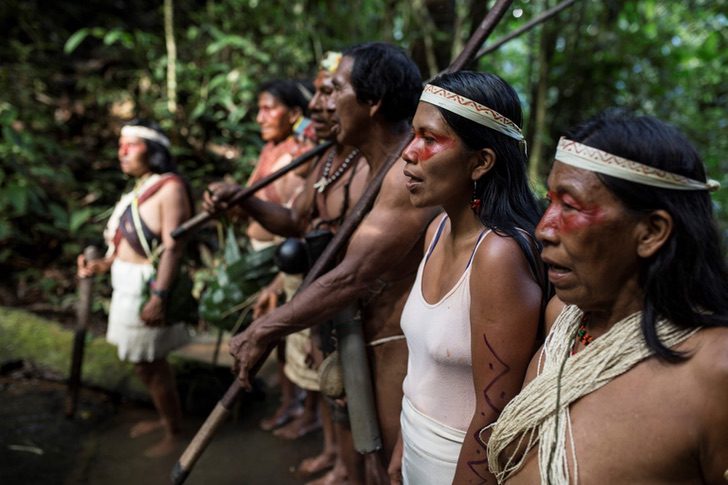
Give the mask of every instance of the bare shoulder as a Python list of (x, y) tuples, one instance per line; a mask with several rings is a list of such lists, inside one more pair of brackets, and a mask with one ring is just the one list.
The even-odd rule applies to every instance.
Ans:
[(488, 313), (494, 317), (501, 311), (500, 322), (515, 317), (521, 320), (529, 322), (533, 321), (538, 322), (541, 298), (541, 289), (532, 276), (526, 257), (518, 244), (513, 238), (491, 232), (484, 237), (473, 258), (470, 282), (471, 295), (478, 295), (473, 301), (474, 308), (489, 308)]
[(365, 226), (377, 225), (381, 228), (390, 227), (396, 227), (392, 234), (400, 239), (404, 237), (409, 239), (416, 234), (415, 241), (422, 235), (433, 215), (438, 211), (434, 208), (417, 208), (411, 204), (406, 186), (406, 180), (402, 170), (403, 159), (399, 159), (389, 171), (384, 178), (381, 189), (365, 222)]
[(184, 181), (181, 177), (177, 176), (170, 176), (168, 180), (165, 180), (159, 189), (159, 193), (163, 198), (171, 197), (175, 197), (186, 196), (186, 187)]
[(388, 205), (406, 208), (410, 208), (416, 210), (410, 202), (409, 195), (406, 186), (406, 178), (403, 172), (404, 161), (400, 158), (394, 164), (385, 177), (379, 197), (384, 202)]
[(728, 327), (702, 329), (687, 342), (687, 351), (694, 344), (692, 356), (687, 362), (692, 366), (690, 377), (697, 386), (696, 393), (699, 397), (699, 404), (696, 410), (701, 423), (700, 458), (702, 473), (707, 483), (726, 483), (722, 480), (728, 478), (728, 420), (728, 362)]
[(701, 330), (687, 342), (686, 351), (694, 353), (689, 361), (694, 371), (700, 379), (710, 386), (714, 385), (718, 386), (724, 397), (728, 397), (728, 327), (715, 327)]
[(496, 272), (505, 271), (510, 272), (516, 270), (524, 270), (528, 271), (528, 265), (524, 254), (517, 242), (511, 237), (500, 235), (492, 231), (485, 236), (474, 256), (473, 263), (473, 270), (477, 272), (480, 271)]

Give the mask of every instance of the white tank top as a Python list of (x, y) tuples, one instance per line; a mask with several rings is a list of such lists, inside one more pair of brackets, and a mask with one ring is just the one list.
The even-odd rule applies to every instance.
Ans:
[(418, 411), (440, 423), (464, 431), (468, 428), (475, 411), (475, 394), (472, 371), (470, 308), (471, 299), (469, 282), (473, 257), (478, 247), (490, 230), (483, 230), (479, 236), (463, 274), (450, 291), (438, 302), (431, 304), (425, 301), (422, 291), (422, 278), (424, 267), (440, 237), (448, 217), (444, 216), (429, 248), (419, 266), (417, 276), (401, 316), (401, 326), (406, 338), (409, 352), (407, 373), (403, 385), (404, 394)]

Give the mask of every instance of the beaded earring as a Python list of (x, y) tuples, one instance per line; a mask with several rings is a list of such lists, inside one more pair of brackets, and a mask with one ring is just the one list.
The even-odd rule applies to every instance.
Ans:
[(481, 201), (477, 194), (477, 180), (473, 180), (473, 192), (471, 198), (470, 206), (471, 208), (476, 214), (479, 213), (480, 208), (481, 204)]

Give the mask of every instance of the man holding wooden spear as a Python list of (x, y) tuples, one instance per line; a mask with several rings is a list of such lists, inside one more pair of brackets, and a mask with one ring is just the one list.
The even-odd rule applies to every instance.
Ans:
[[(257, 320), (245, 331), (231, 341), (231, 351), (237, 362), (238, 376), (244, 387), (250, 387), (249, 371), (265, 353), (267, 347), (283, 336), (318, 323), (354, 303), (360, 303), (364, 337), (368, 347), (378, 422), (381, 433), (383, 458), (389, 458), (397, 437), (403, 378), (406, 370), (406, 345), (399, 326), (400, 313), (413, 280), (421, 253), (423, 232), (435, 213), (430, 209), (415, 209), (410, 202), (399, 162), (388, 173), (372, 209), (352, 237), (343, 260), (337, 266), (300, 292), (287, 304)], [(384, 43), (370, 43), (354, 47), (345, 52), (333, 79), (334, 92), (331, 101), (335, 108), (334, 118), (337, 143), (358, 147), (370, 165), (370, 173), (376, 173), (392, 152), (398, 153), (409, 139), (410, 123), (421, 89), (421, 80), (417, 67), (400, 49)], [(362, 476), (349, 476), (350, 483), (362, 483)]]

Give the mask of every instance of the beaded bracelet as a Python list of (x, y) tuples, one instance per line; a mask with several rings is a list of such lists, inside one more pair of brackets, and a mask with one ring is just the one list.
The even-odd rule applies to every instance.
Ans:
[(156, 296), (165, 301), (169, 294), (169, 290), (167, 289), (160, 289), (156, 287), (156, 281), (152, 281), (150, 284), (151, 288), (151, 294)]
[(168, 296), (169, 290), (166, 290), (152, 289), (151, 293), (156, 296), (163, 300), (165, 300)]

